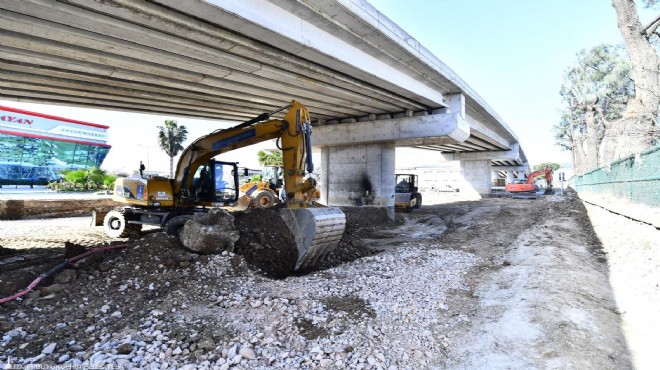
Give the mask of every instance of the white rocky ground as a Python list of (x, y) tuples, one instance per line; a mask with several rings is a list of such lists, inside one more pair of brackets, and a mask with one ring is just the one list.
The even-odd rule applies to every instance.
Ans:
[[(603, 262), (616, 256), (616, 249), (602, 251), (582, 205), (573, 198), (548, 197), (539, 201), (499, 199), (430, 206), (406, 216), (406, 224), (383, 230), (381, 236), (368, 241), (385, 252), (310, 274), (273, 281), (252, 271), (241, 257), (232, 255), (201, 256), (181, 251), (176, 241), (159, 233), (148, 235), (121, 253), (107, 253), (98, 260), (86, 262), (59, 279), (58, 287), (32, 294), (28, 299), (0, 306), (0, 361), (17, 364), (118, 365), (124, 368), (246, 369), (297, 368), (431, 369), (436, 368), (580, 368), (619, 369), (632, 367), (629, 351), (636, 354), (635, 341), (622, 336), (620, 308), (608, 280), (617, 268)], [(647, 294), (657, 294), (658, 286), (645, 285)], [(641, 247), (653, 250), (658, 247), (641, 243)], [(647, 262), (635, 260), (638, 269)], [(648, 268), (657, 273), (657, 264)]]

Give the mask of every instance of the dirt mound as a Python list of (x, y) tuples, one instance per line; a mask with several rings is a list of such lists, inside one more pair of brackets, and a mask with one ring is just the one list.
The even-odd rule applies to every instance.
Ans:
[(234, 224), (241, 236), (234, 246), (234, 252), (242, 256), (250, 264), (269, 277), (278, 278), (283, 278), (290, 275), (294, 270), (298, 252), (293, 235), (279, 214), (279, 207), (264, 209), (254, 209), (248, 212), (234, 212)]

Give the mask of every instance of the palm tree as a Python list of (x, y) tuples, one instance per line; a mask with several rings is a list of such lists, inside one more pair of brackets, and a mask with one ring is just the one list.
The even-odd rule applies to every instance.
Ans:
[(281, 151), (271, 150), (261, 150), (257, 153), (258, 155), (258, 161), (261, 166), (283, 166), (283, 160)]
[(159, 130), (159, 145), (161, 149), (165, 151), (170, 158), (170, 178), (173, 178), (173, 158), (183, 149), (182, 143), (186, 140), (188, 132), (185, 126), (178, 126), (176, 121), (170, 120), (166, 120), (164, 126), (158, 126)]

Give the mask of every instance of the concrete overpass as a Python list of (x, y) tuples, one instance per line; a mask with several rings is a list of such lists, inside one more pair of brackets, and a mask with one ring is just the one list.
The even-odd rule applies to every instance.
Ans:
[(0, 95), (1, 99), (241, 121), (278, 108), (295, 98), (309, 107), (315, 128), (314, 145), (322, 151), (322, 177), (324, 198), (332, 205), (347, 204), (347, 193), (363, 190), (363, 178), (367, 176), (380, 205), (393, 205), (394, 147), (412, 146), (431, 150), (438, 160), (461, 160), (465, 178), (480, 193), (489, 191), (491, 174), (499, 166), (527, 168), (526, 158), (514, 133), (482, 98), (435, 56), (364, 0), (255, 0), (251, 1), (107, 0), (26, 0), (22, 1), (0, 0)]

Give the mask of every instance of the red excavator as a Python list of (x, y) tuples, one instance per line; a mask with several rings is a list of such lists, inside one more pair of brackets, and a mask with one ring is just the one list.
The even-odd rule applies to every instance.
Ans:
[(552, 190), (552, 169), (549, 167), (544, 168), (546, 169), (533, 172), (528, 176), (526, 181), (518, 183), (517, 182), (506, 184), (505, 188), (506, 192), (512, 193), (535, 192), (536, 188), (534, 184), (534, 179), (539, 176), (544, 175), (547, 183), (547, 186), (544, 194), (551, 194)]

